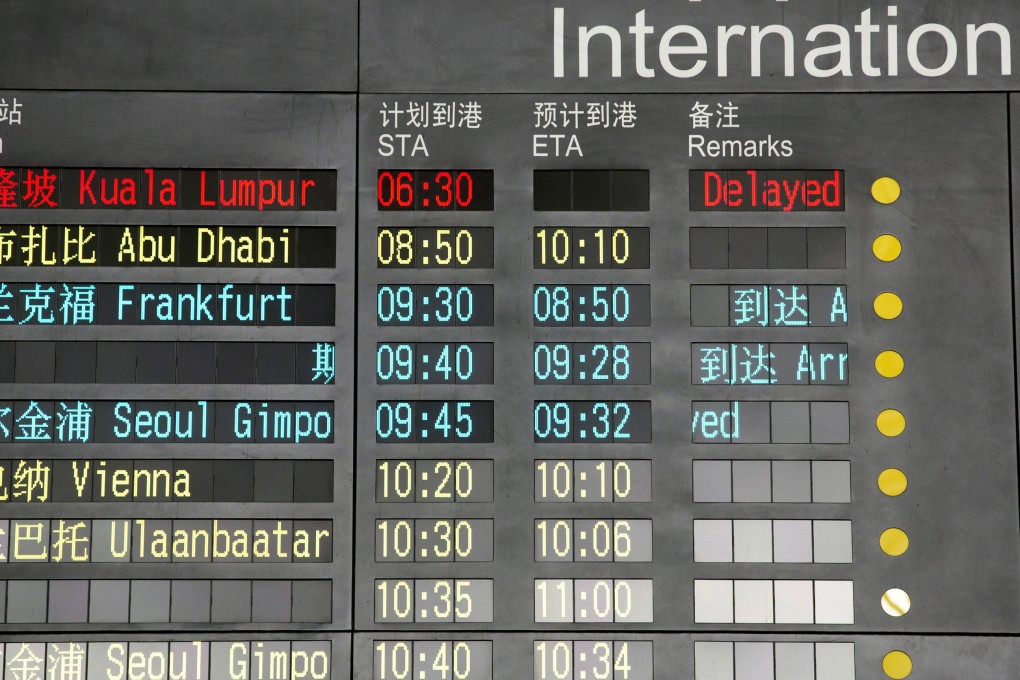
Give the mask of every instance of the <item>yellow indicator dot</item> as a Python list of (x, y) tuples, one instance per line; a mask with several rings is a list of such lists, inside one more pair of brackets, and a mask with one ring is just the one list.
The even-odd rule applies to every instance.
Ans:
[(905, 492), (907, 488), (907, 477), (900, 469), (890, 468), (881, 472), (878, 478), (878, 486), (883, 493), (889, 496), (898, 496)]
[(884, 611), (889, 615), (895, 617), (899, 617), (905, 615), (909, 611), (911, 604), (909, 595), (901, 589), (897, 588), (893, 588), (886, 591), (883, 595), (881, 603)]
[(883, 234), (876, 238), (873, 244), (873, 253), (876, 258), (884, 262), (890, 262), (895, 260), (900, 256), (902, 249), (900, 241), (894, 236), (887, 234)]
[(888, 677), (894, 680), (902, 680), (909, 676), (912, 670), (912, 660), (906, 653), (898, 650), (894, 650), (886, 654), (883, 659), (882, 664), (883, 670)]
[(898, 528), (889, 528), (882, 532), (880, 539), (880, 546), (884, 553), (891, 556), (899, 556), (905, 553), (909, 546), (909, 539), (906, 533), (902, 530)]
[(877, 355), (875, 361), (875, 367), (877, 372), (882, 376), (888, 378), (894, 378), (900, 375), (904, 368), (904, 360), (900, 354), (892, 350), (885, 350)]
[(883, 292), (876, 297), (874, 303), (874, 311), (880, 317), (887, 320), (897, 318), (901, 313), (903, 309), (903, 304), (899, 296), (891, 292)]
[(899, 198), (901, 192), (899, 183), (891, 177), (881, 177), (874, 182), (872, 186), (872, 195), (875, 200), (882, 204), (890, 204), (894, 202)]
[(890, 437), (894, 437), (899, 435), (905, 430), (905, 419), (902, 413), (894, 409), (886, 409), (879, 414), (876, 420), (876, 424), (879, 431), (884, 435)]

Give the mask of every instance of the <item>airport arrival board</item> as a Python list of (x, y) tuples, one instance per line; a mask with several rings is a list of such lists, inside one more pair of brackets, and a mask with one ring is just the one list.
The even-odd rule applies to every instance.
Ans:
[(10, 0), (0, 30), (0, 670), (3, 680), (815, 680), (1015, 678), (1020, 661), (1020, 580), (1014, 212), (1020, 6), (986, 0), (649, 0), (645, 3), (307, 0), (160, 4), (89, 0), (75, 4)]

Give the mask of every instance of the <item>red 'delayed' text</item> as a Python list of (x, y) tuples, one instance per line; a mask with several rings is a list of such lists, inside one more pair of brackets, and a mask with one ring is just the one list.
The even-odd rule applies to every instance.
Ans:
[(844, 170), (775, 171), (771, 170), (691, 170), (690, 175), (690, 209), (696, 211), (841, 211), (845, 209)]

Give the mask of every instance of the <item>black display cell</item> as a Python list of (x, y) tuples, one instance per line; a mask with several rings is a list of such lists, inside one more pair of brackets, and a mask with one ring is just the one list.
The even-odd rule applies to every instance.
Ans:
[(331, 285), (301, 285), (298, 291), (296, 305), (296, 324), (303, 326), (332, 326), (335, 321), (335, 287)]
[(255, 462), (254, 471), (254, 502), (274, 502), (289, 503), (294, 501), (294, 462), (287, 460), (261, 460)]
[(15, 368), (15, 381), (21, 383), (54, 383), (55, 351), (55, 342), (17, 342), (16, 347), (17, 362)]
[(140, 384), (174, 384), (177, 380), (176, 370), (177, 366), (177, 343), (171, 342), (143, 342), (137, 344), (137, 367), (135, 381)]
[(220, 384), (251, 384), (255, 382), (257, 344), (240, 342), (221, 342), (217, 344), (216, 371), (216, 382)]
[(729, 255), (728, 262), (730, 268), (741, 269), (763, 269), (768, 267), (768, 233), (766, 229), (760, 228), (744, 228), (742, 229), (729, 229)]
[(645, 170), (613, 170), (611, 178), (612, 185), (611, 194), (611, 210), (616, 211), (650, 211), (650, 203), (649, 171)]
[(227, 502), (248, 503), (254, 501), (254, 462), (249, 460), (216, 460), (213, 464), (214, 486), (214, 502)]
[(535, 211), (649, 211), (649, 174), (647, 170), (578, 169), (574, 170), (534, 170), (533, 175), (533, 198)]
[(98, 343), (85, 341), (75, 342), (56, 342), (56, 368), (54, 381), (58, 383), (96, 383)]
[(572, 204), (571, 209), (575, 211), (608, 211), (613, 209), (612, 200), (612, 175), (610, 170), (573, 170)]
[(728, 248), (729, 244), (728, 229), (724, 228), (702, 227), (691, 227), (689, 234), (689, 249), (690, 265), (692, 269), (728, 269)]
[(774, 269), (803, 269), (808, 267), (807, 229), (799, 227), (768, 228), (768, 267)]
[(571, 170), (534, 170), (533, 175), (533, 210), (538, 211), (568, 211), (572, 209), (572, 193), (573, 179)]
[(212, 342), (192, 342), (178, 349), (177, 357), (177, 384), (211, 384), (215, 382), (216, 372), (216, 344)]
[(303, 268), (331, 268), (336, 266), (336, 242), (337, 236), (335, 228), (294, 228), (291, 232), (296, 232), (298, 248), (298, 254), (296, 266)]
[(137, 351), (137, 342), (105, 342), (97, 344), (97, 359), (96, 382), (109, 384), (122, 383), (134, 383), (136, 374)]
[(0, 383), (11, 383), (15, 382), (15, 377), (16, 343), (12, 341), (0, 341)]
[(258, 343), (257, 348), (256, 378), (255, 382), (259, 384), (291, 384), (295, 382), (296, 348), (295, 343)]
[(310, 503), (333, 503), (333, 462), (329, 460), (299, 460), (294, 462), (294, 496), (295, 502)]
[(842, 269), (846, 267), (846, 248), (845, 227), (814, 227), (806, 229), (808, 267), (815, 269)]

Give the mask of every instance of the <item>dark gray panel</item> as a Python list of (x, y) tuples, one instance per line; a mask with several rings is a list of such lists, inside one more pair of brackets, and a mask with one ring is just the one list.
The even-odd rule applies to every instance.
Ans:
[(71, 4), (49, 1), (14, 0), (5, 4), (3, 26), (0, 30), (0, 82), (11, 88), (58, 89), (274, 91), (353, 91), (356, 86), (357, 1), (353, 0), (312, 0), (296, 5), (276, 0), (223, 0), (213, 3), (193, 0), (171, 3), (139, 3), (128, 0), (93, 0)]
[[(146, 403), (239, 398), (254, 403), (333, 402), (334, 445), (250, 442), (244, 445), (113, 443), (75, 444), (64, 456), (93, 464), (93, 479), (84, 481), (85, 502), (79, 504), (72, 470), (60, 466), (59, 504), (22, 504), (34, 516), (65, 518), (149, 518), (154, 529), (161, 518), (236, 520), (250, 521), (254, 517), (331, 522), (339, 534), (350, 522), (351, 479), (339, 471), (351, 468), (351, 409), (343, 407), (343, 391), (350, 389), (353, 364), (350, 323), (333, 327), (239, 327), (149, 328), (139, 325), (119, 327), (3, 327), (2, 340), (86, 344), (90, 352), (50, 354), (48, 361), (55, 378), (90, 377), (74, 364), (92, 359), (97, 384), (11, 385), (5, 394), (11, 402), (34, 398), (47, 403), (81, 399), (97, 405), (103, 398)], [(3, 129), (3, 164), (32, 166), (193, 168), (197, 167), (335, 170), (338, 210), (276, 213), (253, 211), (216, 212), (179, 211), (59, 210), (71, 224), (134, 225), (334, 227), (336, 268), (300, 269), (151, 267), (65, 267), (55, 279), (110, 284), (127, 280), (162, 285), (189, 278), (193, 281), (274, 285), (304, 283), (338, 288), (331, 314), (340, 320), (353, 318), (353, 203), (355, 98), (336, 95), (70, 92), (8, 91), (26, 105), (23, 125)], [(98, 587), (89, 600), (93, 621), (73, 624), (79, 630), (134, 627), (150, 630), (254, 630), (267, 624), (279, 630), (349, 626), (350, 543), (337, 538), (329, 548), (330, 562), (295, 565), (288, 559), (245, 564), (234, 562), (177, 562), (164, 558), (148, 563), (8, 564), (4, 571), (13, 584), (24, 579), (88, 579)], [(216, 384), (216, 344), (243, 343), (246, 351), (261, 343), (336, 343), (335, 384), (251, 384), (257, 367), (253, 357), (235, 351), (221, 363), (231, 382)], [(193, 496), (112, 497), (111, 484), (120, 459), (130, 459), (121, 476), (159, 464), (190, 469)], [(321, 598), (321, 584), (299, 606), (314, 602), (311, 613), (292, 612), (289, 595), (281, 618), (259, 610), (261, 619), (284, 620), (270, 624), (252, 623), (252, 581), (326, 580), (333, 593)], [(2, 279), (11, 282), (50, 280), (43, 269), (5, 267)], [(5, 459), (50, 457), (46, 446), (11, 445)], [(37, 224), (55, 217), (28, 209), (5, 214), (7, 223)], [(205, 589), (185, 585), (212, 580), (210, 607), (193, 613)], [(273, 475), (259, 464), (263, 460), (280, 461), (295, 474)], [(67, 608), (52, 610), (62, 620), (80, 619), (76, 603), (69, 599)], [(174, 352), (183, 346), (187, 355), (204, 346), (209, 353), (174, 364)], [(44, 625), (10, 623), (5, 630), (39, 632), (53, 629)], [(101, 460), (107, 474), (106, 495), (101, 498), (96, 474)], [(96, 406), (95, 422), (112, 423), (112, 409)], [(115, 583), (166, 584), (158, 593), (140, 584), (129, 593)], [(33, 605), (16, 598), (25, 620), (36, 615)], [(291, 505), (294, 489), (302, 502)]]
[[(430, 101), (463, 101), (469, 97), (364, 96), (361, 116), (360, 221), (369, 234), (379, 225), (513, 224), (497, 231), (493, 270), (418, 270), (410, 274), (377, 268), (374, 238), (360, 242), (359, 433), (374, 431), (376, 400), (451, 398), (494, 400), (496, 436), (491, 444), (448, 447), (377, 443), (359, 437), (359, 461), (441, 457), (492, 458), (498, 488), (491, 506), (441, 505), (444, 516), (495, 517), (495, 562), (442, 565), (374, 563), (374, 518), (431, 515), (440, 505), (377, 503), (372, 465), (360, 465), (356, 624), (373, 626), (374, 579), (493, 578), (493, 628), (541, 629), (534, 621), (534, 578), (654, 578), (654, 622), (628, 625), (628, 630), (691, 630), (694, 579), (853, 580), (854, 623), (809, 624), (811, 629), (832, 632), (1014, 632), (1020, 629), (1016, 465), (1005, 95), (727, 95), (740, 110), (740, 130), (703, 132), (708, 139), (791, 140), (793, 157), (703, 157), (688, 145), (695, 95), (627, 96), (637, 106), (637, 127), (577, 130), (584, 157), (535, 157), (529, 139), (536, 134), (534, 95), (471, 96), (484, 110), (482, 130), (420, 129), (429, 150), (428, 167), (494, 169), (496, 210), (490, 214), (379, 213), (374, 198), (377, 168), (422, 167), (422, 156), (399, 160), (379, 155), (380, 109)], [(626, 214), (626, 223), (651, 229), (650, 270), (529, 270), (532, 228), (548, 222), (532, 203), (533, 169), (649, 169), (650, 212)], [(587, 502), (554, 506), (562, 516), (591, 519), (622, 512), (655, 519), (653, 563), (534, 565), (533, 520), (549, 516), (550, 505), (534, 503), (535, 459), (652, 458), (655, 472), (651, 504), (608, 506)], [(778, 519), (853, 520), (852, 564), (693, 564), (693, 518)], [(690, 343), (707, 342), (848, 343), (851, 372), (847, 385), (691, 385)], [(841, 169), (845, 174), (845, 211), (689, 212), (689, 169)], [(691, 270), (688, 249), (690, 227), (845, 228), (845, 269)], [(726, 288), (730, 285), (827, 290), (845, 284), (849, 322), (846, 326), (701, 328), (697, 318), (713, 311), (690, 297), (691, 284)], [(652, 400), (653, 443), (609, 446), (534, 444), (531, 407), (537, 400), (593, 401), (603, 399)], [(376, 343), (441, 341), (495, 341), (495, 384), (447, 389), (375, 383)], [(381, 283), (494, 284), (496, 326), (467, 329), (390, 328), (374, 323), (375, 292)], [(651, 283), (651, 327), (593, 329), (538, 327), (533, 320), (531, 293), (535, 284), (581, 285), (594, 283)], [(652, 383), (648, 386), (535, 385), (530, 369), (534, 342), (652, 342)], [(784, 443), (691, 443), (691, 402), (802, 403), (797, 432)], [(713, 503), (692, 505), (692, 459), (765, 460), (764, 482), (730, 489), (745, 502), (723, 506), (725, 487), (708, 494)], [(763, 508), (775, 492), (769, 460), (851, 461), (852, 492), (818, 474), (812, 503), (800, 492)], [(873, 367), (875, 354), (890, 347), (902, 350), (909, 369), (896, 381), (879, 377)], [(888, 465), (903, 468), (911, 482), (906, 495), (891, 499), (877, 490), (876, 477)], [(898, 559), (881, 553), (877, 537), (889, 526), (903, 527), (911, 537), (911, 549)], [(890, 230), (898, 235), (905, 251), (896, 263), (880, 263), (871, 253), (873, 239)], [(876, 318), (871, 301), (883, 290), (898, 291), (906, 309), (895, 322)], [(884, 437), (874, 426), (877, 413), (892, 406), (906, 413), (907, 429), (899, 438)], [(906, 589), (914, 602), (908, 616), (889, 618), (879, 602), (892, 586)], [(871, 183), (885, 174), (899, 179), (904, 193), (892, 207), (871, 198)], [(573, 214), (571, 224), (611, 224), (622, 215), (606, 212)], [(568, 106), (598, 100), (603, 94), (558, 98)], [(949, 587), (960, 574), (981, 574), (963, 588)], [(461, 631), (486, 625), (435, 624)], [(768, 624), (780, 632), (808, 624)], [(827, 309), (812, 309), (828, 325)]]

